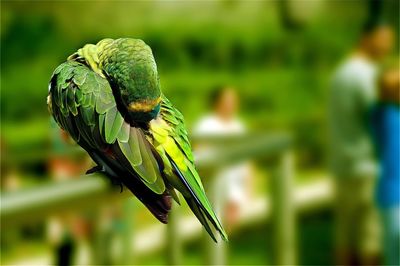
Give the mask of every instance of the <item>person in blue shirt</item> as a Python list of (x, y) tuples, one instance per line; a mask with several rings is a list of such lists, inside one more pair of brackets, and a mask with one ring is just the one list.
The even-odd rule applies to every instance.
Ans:
[(379, 177), (376, 189), (376, 196), (377, 204), (380, 210), (383, 233), (383, 252), (385, 265), (400, 265), (400, 168), (400, 76), (400, 69), (391, 69), (383, 72), (378, 85), (379, 89), (378, 94), (379, 100), (372, 112), (372, 128), (376, 145), (376, 150), (380, 164), (380, 170)]

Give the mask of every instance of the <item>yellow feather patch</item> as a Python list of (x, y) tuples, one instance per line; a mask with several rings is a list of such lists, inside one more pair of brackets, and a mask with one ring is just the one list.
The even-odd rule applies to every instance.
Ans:
[(152, 110), (161, 100), (160, 96), (159, 98), (155, 99), (146, 99), (139, 101), (133, 102), (129, 104), (128, 109), (129, 110), (133, 112), (148, 112)]
[(153, 137), (171, 158), (175, 163), (181, 171), (186, 172), (187, 168), (185, 161), (185, 156), (177, 145), (175, 141), (170, 135), (171, 129), (169, 125), (165, 121), (160, 118), (150, 121), (150, 129), (153, 134)]
[(168, 154), (176, 164), (181, 171), (185, 172), (187, 169), (187, 167), (185, 163), (185, 157), (181, 150), (178, 147), (175, 142), (171, 137), (167, 137), (166, 141), (162, 144)]

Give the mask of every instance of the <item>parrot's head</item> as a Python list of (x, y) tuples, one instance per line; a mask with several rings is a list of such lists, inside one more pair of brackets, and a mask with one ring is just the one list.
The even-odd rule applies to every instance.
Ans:
[(137, 39), (122, 38), (114, 40), (110, 39), (104, 39), (97, 44), (98, 65), (104, 76), (108, 79), (116, 97), (117, 102), (124, 107), (135, 121), (146, 122), (156, 117), (160, 110), (161, 92), (156, 63), (150, 47), (141, 40)]

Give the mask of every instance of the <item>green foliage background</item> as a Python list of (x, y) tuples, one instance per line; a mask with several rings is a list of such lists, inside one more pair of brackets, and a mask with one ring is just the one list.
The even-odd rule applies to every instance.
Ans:
[[(227, 84), (236, 87), (241, 99), (241, 115), (250, 128), (257, 130), (287, 129), (296, 132), (302, 145), (314, 151), (314, 157), (320, 157), (324, 140), (324, 124), (325, 92), (333, 69), (352, 48), (357, 39), (360, 26), (368, 15), (368, 1), (252, 1), (246, 2), (231, 0), (227, 1), (59, 1), (3, 1), (1, 11), (1, 98), (2, 138), (11, 149), (36, 132), (43, 132), (48, 128), (46, 103), (47, 84), (52, 72), (67, 56), (86, 43), (94, 43), (103, 38), (131, 37), (144, 39), (153, 49), (158, 65), (164, 91), (185, 115), (190, 127), (201, 116), (208, 111), (208, 94), (216, 84)], [(389, 20), (396, 21), (398, 2), (389, 0), (384, 3), (384, 14)], [(289, 3), (286, 10), (284, 3)]]

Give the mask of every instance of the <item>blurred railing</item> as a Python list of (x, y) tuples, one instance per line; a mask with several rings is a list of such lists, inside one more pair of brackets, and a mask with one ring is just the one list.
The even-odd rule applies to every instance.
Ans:
[[(250, 206), (249, 217), (264, 216), (271, 208), (274, 230), (275, 264), (283, 264), (287, 265), (296, 263), (295, 230), (295, 209), (299, 207), (294, 198), (296, 194), (293, 188), (294, 168), (292, 149), (292, 139), (290, 135), (280, 133), (278, 134), (258, 134), (233, 137), (209, 138), (205, 139), (195, 138), (196, 142), (206, 142), (218, 148), (208, 156), (196, 159), (196, 164), (200, 171), (211, 173), (223, 166), (247, 159), (268, 158), (274, 162), (272, 180), (271, 197), (262, 207)], [(37, 188), (14, 192), (5, 193), (1, 194), (1, 205), (0, 210), (3, 229), (17, 226), (37, 220), (42, 220), (49, 215), (69, 210), (83, 209), (116, 196), (107, 180), (95, 174), (91, 174), (81, 178), (42, 186)], [(182, 232), (182, 222), (177, 211), (173, 210), (167, 232), (168, 245), (164, 241), (167, 251), (169, 264), (181, 264), (182, 243), (188, 239)], [(130, 255), (125, 256), (126, 263), (131, 262), (133, 252), (132, 241), (132, 235), (136, 235), (140, 238), (140, 232), (133, 232), (134, 228), (132, 218), (127, 217), (127, 227), (130, 231), (125, 234), (123, 246), (125, 253)], [(216, 244), (209, 242), (205, 245), (210, 246), (211, 254), (209, 261), (212, 264), (216, 264), (220, 255)], [(157, 247), (162, 238), (158, 241), (154, 240), (153, 246)], [(195, 230), (200, 231), (200, 226), (194, 226)], [(247, 217), (242, 217), (245, 222)]]

